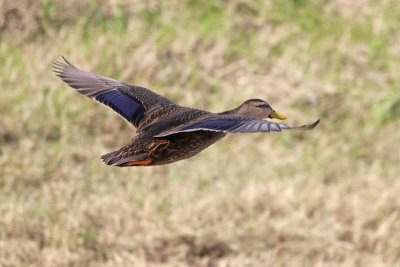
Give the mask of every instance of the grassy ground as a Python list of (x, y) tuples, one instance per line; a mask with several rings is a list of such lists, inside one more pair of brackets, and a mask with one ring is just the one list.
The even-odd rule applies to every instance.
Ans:
[[(2, 0), (0, 7), (0, 266), (312, 266), (379, 266), (400, 265), (400, 97), (399, 93), (400, 77), (400, 6), (396, 0), (314, 1), (299, 0), (239, 1), (98, 1)], [(288, 132), (268, 134), (231, 135), (194, 158), (170, 165), (150, 168), (115, 168), (104, 165), (98, 156), (123, 146), (133, 134), (133, 129), (120, 117), (102, 106), (77, 94), (51, 73), (51, 62), (62, 55), (81, 68), (138, 85), (148, 87), (180, 104), (217, 112), (235, 107), (247, 98), (264, 98), (277, 110), (288, 116), (287, 123), (304, 124), (321, 117), (321, 124), (313, 132)]]

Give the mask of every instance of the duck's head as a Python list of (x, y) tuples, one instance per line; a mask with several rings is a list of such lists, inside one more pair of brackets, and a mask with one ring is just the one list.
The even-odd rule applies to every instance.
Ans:
[(252, 116), (261, 119), (272, 118), (284, 120), (286, 119), (286, 116), (280, 113), (275, 111), (266, 101), (259, 99), (249, 99), (239, 106), (237, 112), (238, 115)]

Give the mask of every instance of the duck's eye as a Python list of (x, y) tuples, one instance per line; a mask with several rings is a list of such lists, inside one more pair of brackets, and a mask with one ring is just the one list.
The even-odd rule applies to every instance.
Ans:
[(264, 104), (257, 105), (257, 107), (267, 108), (268, 107), (267, 104), (264, 103)]

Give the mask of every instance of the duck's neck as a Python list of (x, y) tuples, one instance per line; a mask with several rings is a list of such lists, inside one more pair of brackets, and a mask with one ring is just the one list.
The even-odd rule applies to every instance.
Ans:
[(225, 111), (218, 114), (222, 115), (241, 115), (241, 106), (238, 107), (231, 110)]

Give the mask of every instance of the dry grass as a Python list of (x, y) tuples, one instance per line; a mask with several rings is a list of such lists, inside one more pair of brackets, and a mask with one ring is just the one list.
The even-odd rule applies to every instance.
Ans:
[[(230, 1), (224, 4), (213, 1), (104, 1), (6, 1), (0, 4), (0, 265), (9, 266), (332, 266), (395, 266), (400, 264), (400, 163), (399, 30), (400, 7), (396, 1), (272, 1)], [(62, 54), (81, 68), (153, 89), (180, 104), (216, 111), (232, 108), (248, 98), (264, 98), (275, 108), (289, 117), (288, 122), (295, 124), (309, 123), (320, 116), (322, 124), (312, 132), (286, 132), (278, 134), (231, 135), (194, 158), (170, 165), (150, 168), (113, 168), (103, 165), (98, 156), (123, 145), (132, 135), (133, 129), (109, 110), (73, 92), (51, 73), (50, 66)]]

